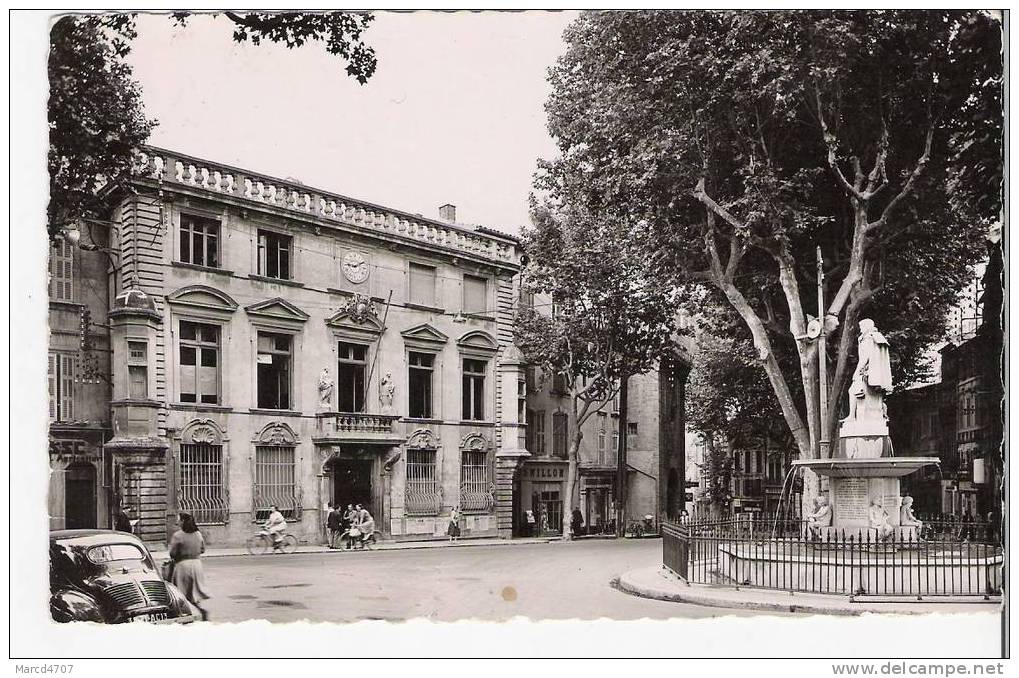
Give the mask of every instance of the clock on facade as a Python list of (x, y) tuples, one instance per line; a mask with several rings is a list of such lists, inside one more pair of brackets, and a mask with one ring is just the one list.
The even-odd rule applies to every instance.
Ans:
[(341, 267), (344, 276), (351, 282), (357, 284), (364, 282), (369, 277), (369, 271), (368, 264), (364, 257), (360, 252), (354, 251), (349, 251), (343, 256)]

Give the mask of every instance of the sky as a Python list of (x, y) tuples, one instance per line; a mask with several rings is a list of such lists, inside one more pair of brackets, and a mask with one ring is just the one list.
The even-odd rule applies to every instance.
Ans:
[(283, 178), (295, 177), (307, 185), (436, 219), (440, 204), (457, 205), (457, 220), (516, 233), (528, 222), (528, 198), (537, 159), (555, 156), (555, 146), (547, 132), (544, 104), (548, 96), (547, 70), (564, 50), (562, 34), (576, 12), (508, 12), (379, 12), (363, 38), (375, 49), (379, 62), (375, 75), (363, 86), (344, 72), (346, 62), (327, 53), (322, 43), (310, 43), (293, 50), (268, 42), (257, 46), (234, 43), (230, 20), (207, 15), (194, 17), (183, 30), (162, 15), (140, 15), (130, 61), (142, 88), (146, 115), (159, 121), (149, 140), (153, 145)]

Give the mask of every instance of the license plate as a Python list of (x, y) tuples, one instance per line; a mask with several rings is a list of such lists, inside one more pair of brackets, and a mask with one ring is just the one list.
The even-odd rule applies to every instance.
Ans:
[(152, 613), (139, 615), (135, 616), (130, 619), (131, 622), (149, 622), (169, 619), (169, 612), (161, 612), (159, 613)]

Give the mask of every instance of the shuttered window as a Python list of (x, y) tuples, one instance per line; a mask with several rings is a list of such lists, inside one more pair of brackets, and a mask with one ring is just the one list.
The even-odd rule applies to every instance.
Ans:
[(49, 270), (50, 276), (50, 297), (55, 300), (64, 301), (73, 301), (73, 246), (65, 240), (61, 239), (56, 241), (50, 252)]
[(434, 267), (410, 263), (409, 267), (410, 277), (410, 301), (414, 304), (433, 307), (437, 306), (436, 297), (436, 271)]
[(558, 457), (567, 458), (568, 433), (568, 416), (564, 413), (554, 413), (552, 417), (553, 421), (553, 455)]
[(129, 388), (129, 397), (133, 399), (148, 399), (148, 344), (144, 341), (128, 341), (128, 366)]
[(464, 275), (463, 284), (463, 311), (466, 313), (477, 313), (479, 314), (487, 312), (487, 279), (469, 275)]
[(74, 386), (76, 378), (77, 359), (74, 354), (49, 353), (48, 360), (49, 414), (52, 421), (71, 421), (73, 417)]

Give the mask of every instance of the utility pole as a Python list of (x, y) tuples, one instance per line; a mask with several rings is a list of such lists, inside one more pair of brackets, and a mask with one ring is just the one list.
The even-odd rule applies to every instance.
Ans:
[(616, 486), (616, 537), (625, 537), (625, 525), (627, 496), (627, 432), (628, 388), (628, 375), (624, 374), (621, 378), (619, 393), (619, 416), (618, 421), (619, 431), (617, 453)]
[(830, 442), (828, 434), (828, 395), (826, 342), (827, 328), (823, 283), (824, 279), (823, 264), (823, 258), (820, 245), (816, 247), (817, 268), (817, 281), (818, 315), (821, 325), (821, 330), (818, 338), (819, 386), (820, 425), (818, 458), (824, 459), (830, 457)]

